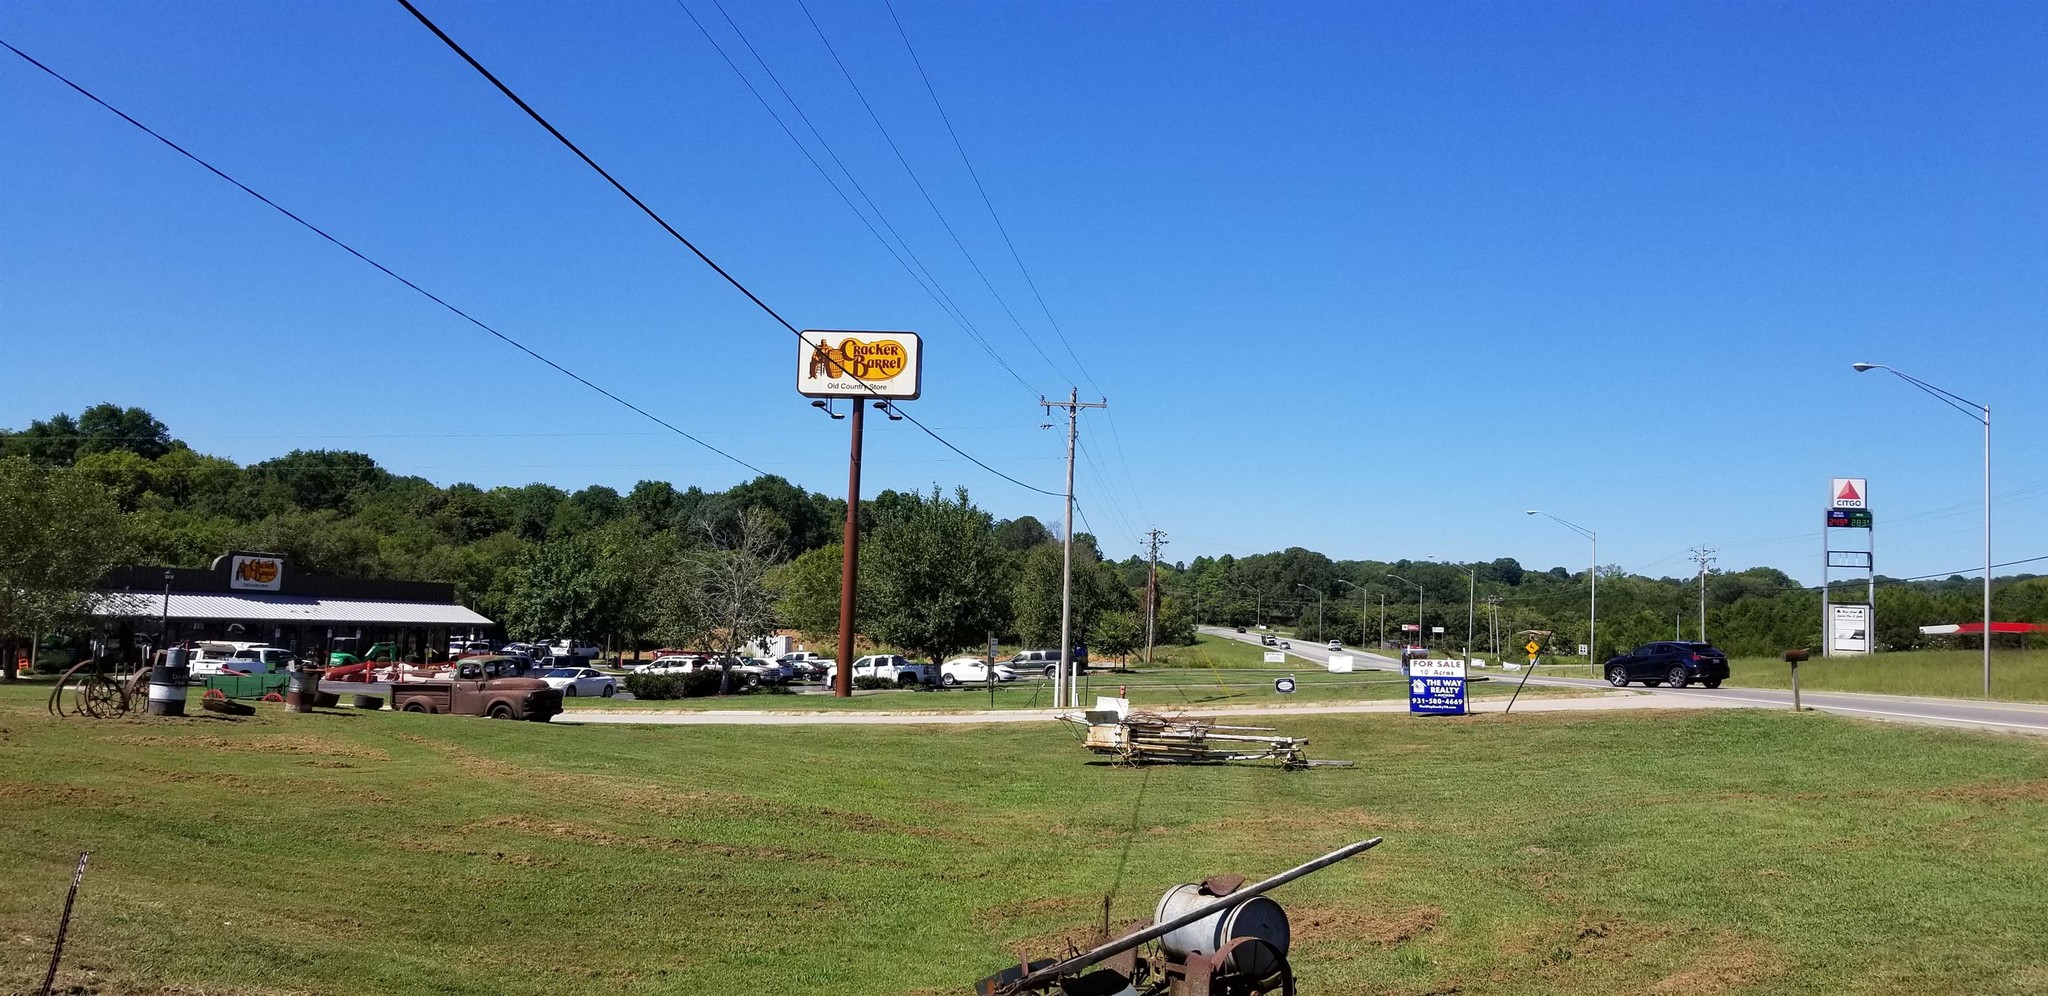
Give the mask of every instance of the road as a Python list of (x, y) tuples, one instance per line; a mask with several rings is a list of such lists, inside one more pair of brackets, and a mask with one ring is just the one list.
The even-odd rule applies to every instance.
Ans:
[[(1859, 693), (1804, 691), (1800, 703), (1810, 709), (1865, 718), (1939, 726), (2048, 735), (2048, 705)], [(1655, 691), (1650, 694), (1667, 703), (1684, 697), (1722, 706), (1791, 709), (1790, 690), (1724, 687), (1719, 689), (1692, 688)], [(1529, 684), (1590, 690), (1611, 688), (1604, 680), (1540, 675), (1530, 676)], [(1326, 667), (1331, 650), (1301, 641), (1291, 641), (1289, 655)], [(1398, 659), (1354, 649), (1345, 650), (1359, 666), (1398, 671)], [(1201, 627), (1203, 634), (1258, 644), (1260, 635), (1215, 627)], [(1515, 672), (1500, 672), (1503, 680), (1520, 678)]]

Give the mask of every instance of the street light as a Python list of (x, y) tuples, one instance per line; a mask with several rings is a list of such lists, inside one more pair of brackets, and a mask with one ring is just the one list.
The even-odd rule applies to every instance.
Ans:
[(1468, 631), (1464, 654), (1469, 657), (1474, 630), (1474, 621), (1476, 606), (1476, 572), (1450, 562), (1444, 562), (1445, 566), (1451, 566), (1455, 569), (1468, 575)]
[(1368, 610), (1368, 593), (1365, 588), (1340, 577), (1337, 582), (1360, 591), (1361, 595), (1361, 635), (1360, 646), (1368, 646), (1368, 637), (1365, 629)]
[(1425, 646), (1423, 624), (1423, 601), (1424, 587), (1420, 584), (1411, 580), (1389, 573), (1387, 577), (1415, 586), (1418, 590), (1418, 611), (1417, 636), (1418, 646)]
[[(1883, 364), (1860, 362), (1851, 365), (1856, 372), (1866, 372), (1873, 369), (1886, 370), (1983, 424), (1983, 467), (1984, 501), (1983, 550), (1984, 557), (1983, 600), (1983, 695), (1990, 697), (1992, 620), (1991, 594), (1992, 584), (1991, 523), (1991, 460), (1990, 437), (1991, 415), (1989, 406), (1975, 403)], [(1828, 639), (1825, 630), (1822, 639)]]
[(1327, 641), (1327, 636), (1324, 630), (1324, 593), (1312, 587), (1298, 583), (1296, 587), (1308, 590), (1317, 595), (1318, 599), (1318, 615), (1317, 640)]
[(1589, 614), (1588, 665), (1598, 678), (1597, 651), (1597, 533), (1546, 512), (1534, 509), (1525, 511), (1527, 515), (1543, 515), (1588, 538), (1592, 545), (1592, 564), (1589, 570)]

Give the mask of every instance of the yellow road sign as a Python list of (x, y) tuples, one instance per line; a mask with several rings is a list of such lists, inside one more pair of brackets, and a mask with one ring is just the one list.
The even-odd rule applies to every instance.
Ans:
[(1540, 650), (1540, 644), (1532, 640), (1525, 645), (1526, 652), (1532, 655), (1537, 654)]

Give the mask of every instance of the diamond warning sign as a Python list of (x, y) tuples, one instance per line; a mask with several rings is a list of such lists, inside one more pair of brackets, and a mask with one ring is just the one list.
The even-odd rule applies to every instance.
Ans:
[(1832, 480), (1831, 492), (1833, 509), (1867, 509), (1867, 479), (1858, 479), (1837, 478)]

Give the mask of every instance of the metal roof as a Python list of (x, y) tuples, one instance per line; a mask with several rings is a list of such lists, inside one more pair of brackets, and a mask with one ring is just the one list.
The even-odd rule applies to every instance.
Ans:
[(366, 600), (251, 593), (190, 593), (99, 592), (93, 609), (96, 615), (156, 617), (165, 616), (167, 596), (169, 619), (217, 619), (296, 623), (354, 623), (411, 626), (432, 625), (480, 627), (493, 625), (491, 620), (461, 605), (445, 603)]

